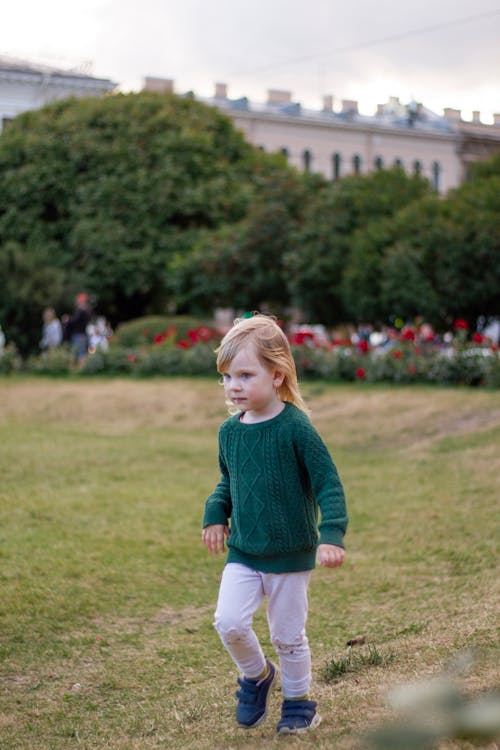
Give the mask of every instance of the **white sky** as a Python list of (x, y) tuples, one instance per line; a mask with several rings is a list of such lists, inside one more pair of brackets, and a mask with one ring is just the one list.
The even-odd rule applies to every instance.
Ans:
[(87, 72), (116, 81), (124, 91), (141, 89), (145, 75), (173, 78), (177, 93), (193, 90), (198, 95), (212, 95), (215, 82), (227, 83), (230, 98), (246, 95), (253, 101), (265, 101), (269, 87), (292, 90), (293, 100), (320, 109), (323, 94), (333, 94), (336, 109), (342, 99), (357, 99), (362, 113), (370, 114), (391, 96), (398, 96), (404, 104), (414, 98), (440, 114), (445, 106), (459, 108), (467, 120), (474, 109), (480, 111), (483, 122), (492, 122), (492, 114), (500, 112), (500, 0), (419, 0), (415, 2), (390, 0), (190, 0), (3, 0), (0, 16), (0, 54), (68, 68), (88, 64)]

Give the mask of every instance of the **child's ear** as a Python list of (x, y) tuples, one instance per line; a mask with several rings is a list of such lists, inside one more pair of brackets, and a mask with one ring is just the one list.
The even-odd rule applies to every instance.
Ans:
[(285, 375), (281, 371), (275, 370), (274, 374), (273, 383), (274, 387), (277, 388), (281, 387), (284, 381)]

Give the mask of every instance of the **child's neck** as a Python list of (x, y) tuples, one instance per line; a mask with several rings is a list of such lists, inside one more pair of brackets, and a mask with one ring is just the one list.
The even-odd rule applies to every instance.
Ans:
[(275, 402), (273, 401), (265, 410), (256, 412), (252, 410), (243, 412), (240, 418), (240, 421), (246, 424), (253, 424), (270, 420), (282, 412), (285, 407), (285, 403), (280, 400)]

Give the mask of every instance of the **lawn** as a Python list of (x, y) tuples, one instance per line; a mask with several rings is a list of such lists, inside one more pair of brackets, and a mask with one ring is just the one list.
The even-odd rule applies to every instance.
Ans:
[[(4, 750), (140, 750), (187, 747), (196, 750), (313, 746), (320, 749), (359, 747), (359, 734), (391, 717), (386, 698), (389, 687), (438, 675), (452, 659), (472, 648), (475, 661), (459, 682), (465, 695), (473, 697), (494, 686), (497, 679), (498, 529), (500, 406), (499, 392), (467, 389), (307, 384), (304, 389), (315, 423), (330, 448), (345, 486), (351, 518), (345, 566), (338, 570), (315, 570), (311, 583), (308, 633), (313, 652), (314, 692), (324, 721), (315, 734), (286, 740), (274, 736), (281, 695), (274, 693), (267, 723), (248, 733), (234, 725), (235, 672), (211, 624), (223, 558), (210, 558), (201, 543), (200, 522), (204, 500), (217, 480), (217, 427), (225, 415), (224, 397), (215, 379), (96, 380), (0, 379), (0, 747)], [(264, 615), (260, 612), (255, 625), (271, 656)], [(353, 647), (350, 660), (345, 642), (363, 634), (367, 643)], [(331, 664), (349, 665), (331, 680)], [(469, 747), (446, 739), (440, 748)]]

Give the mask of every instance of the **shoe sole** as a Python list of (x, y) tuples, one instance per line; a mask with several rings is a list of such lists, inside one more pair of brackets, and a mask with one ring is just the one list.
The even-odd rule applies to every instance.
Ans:
[(261, 725), (265, 720), (267, 716), (268, 710), (269, 700), (272, 692), (275, 685), (278, 672), (278, 668), (274, 665), (275, 672), (267, 694), (266, 701), (265, 710), (263, 714), (257, 721), (252, 724), (242, 724), (237, 722), (238, 726), (244, 729), (252, 729), (257, 727)]
[(285, 726), (279, 729), (277, 734), (281, 735), (304, 734), (316, 728), (320, 725), (322, 719), (319, 714), (315, 714), (311, 722), (311, 724), (306, 727), (291, 728)]

